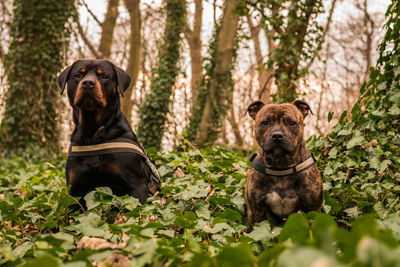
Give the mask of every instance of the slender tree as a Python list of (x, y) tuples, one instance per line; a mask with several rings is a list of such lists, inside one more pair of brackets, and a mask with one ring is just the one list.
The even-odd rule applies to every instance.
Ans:
[(103, 22), (101, 26), (102, 28), (102, 33), (99, 48), (99, 52), (101, 52), (102, 56), (107, 58), (110, 56), (112, 44), (113, 36), (114, 29), (116, 24), (116, 20), (118, 16), (118, 10), (119, 0), (108, 0), (108, 5), (107, 10), (104, 21)]
[(167, 14), (164, 32), (163, 41), (159, 49), (158, 62), (152, 72), (150, 92), (146, 96), (139, 110), (139, 116), (140, 120), (138, 126), (137, 134), (139, 139), (145, 147), (160, 147), (164, 131), (164, 127), (166, 120), (166, 115), (169, 111), (171, 94), (175, 84), (175, 80), (179, 70), (177, 65), (179, 57), (181, 36), (184, 30), (185, 24), (185, 15), (186, 5), (185, 0), (166, 0), (165, 10)]
[(13, 20), (11, 24), (11, 43), (6, 57), (5, 64), (9, 87), (6, 93), (5, 113), (1, 126), (1, 142), (5, 147), (5, 152), (24, 155), (27, 149), (45, 148), (50, 151), (57, 151), (59, 147), (59, 118), (57, 114), (61, 102), (56, 82), (56, 76), (63, 64), (63, 50), (66, 46), (65, 41), (69, 33), (69, 27), (67, 23), (75, 11), (74, 0), (68, 0), (54, 1), (50, 0), (15, 0), (13, 8)]
[(238, 6), (239, 2), (235, 0), (231, 1), (227, 0), (225, 4), (223, 17), (217, 29), (210, 47), (210, 62), (208, 62), (205, 76), (203, 78), (201, 87), (195, 104), (193, 108), (187, 132), (189, 139), (194, 141), (200, 145), (208, 143), (212, 143), (217, 139), (221, 126), (221, 122), (226, 114), (228, 108), (230, 93), (233, 88), (231, 73), (235, 56), (235, 40), (238, 26), (239, 12), (234, 12)]
[[(275, 78), (275, 82), (278, 88), (277, 97), (277, 102), (292, 102), (297, 96), (297, 91), (299, 79), (305, 76), (310, 63), (315, 59), (317, 55), (316, 51), (320, 50), (323, 41), (322, 32), (322, 27), (317, 23), (316, 18), (324, 9), (322, 0), (262, 0), (258, 1), (246, 1), (249, 5), (255, 7), (262, 15), (261, 24), (265, 31), (269, 47), (268, 69)], [(260, 96), (265, 98), (263, 94), (268, 93), (261, 87)], [(270, 81), (268, 77), (267, 81)]]
[(194, 101), (197, 97), (198, 91), (202, 76), (202, 54), (201, 49), (202, 51), (201, 30), (202, 26), (203, 4), (203, 0), (195, 0), (195, 9), (193, 26), (192, 30), (187, 23), (186, 27), (185, 32), (188, 42), (190, 50), (191, 62), (191, 92), (192, 98)]
[(141, 23), (140, 4), (140, 0), (125, 0), (125, 5), (129, 13), (130, 17), (130, 33), (129, 50), (129, 54), (128, 65), (126, 71), (131, 77), (131, 85), (125, 93), (124, 98), (121, 99), (122, 103), (122, 108), (125, 115), (129, 123), (131, 123), (132, 117), (132, 109), (133, 103), (132, 98), (132, 94), (135, 87), (140, 68), (141, 58)]

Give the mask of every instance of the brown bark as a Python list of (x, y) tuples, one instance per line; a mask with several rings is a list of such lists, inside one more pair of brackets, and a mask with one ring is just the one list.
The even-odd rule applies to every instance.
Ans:
[(131, 124), (132, 116), (132, 107), (133, 105), (132, 94), (135, 88), (136, 83), (140, 68), (141, 58), (141, 23), (140, 4), (140, 0), (125, 0), (125, 5), (130, 15), (130, 37), (129, 54), (128, 65), (126, 71), (131, 77), (131, 84), (125, 93), (124, 97), (121, 99), (122, 109), (129, 123)]
[(237, 147), (242, 148), (244, 143), (239, 128), (234, 112), (233, 106), (232, 105), (229, 116), (229, 121), (233, 131), (235, 138), (235, 147)]
[(199, 127), (199, 144), (203, 144), (214, 141), (212, 135), (219, 129), (215, 129), (216, 125), (216, 120), (222, 120), (224, 114), (212, 114), (212, 105), (218, 109), (221, 109), (229, 94), (230, 80), (226, 79), (230, 74), (232, 64), (234, 48), (234, 41), (236, 36), (238, 24), (239, 16), (237, 12), (233, 13), (232, 11), (237, 7), (237, 1), (233, 0), (227, 0), (225, 3), (224, 13), (220, 30), (217, 35), (217, 43), (215, 65), (213, 75), (210, 79), (209, 86), (210, 91), (207, 97), (203, 113)]
[(193, 103), (197, 97), (198, 89), (202, 75), (202, 57), (201, 48), (202, 50), (201, 33), (202, 21), (203, 5), (202, 0), (195, 0), (195, 9), (193, 29), (192, 31), (187, 24), (186, 29), (186, 33), (190, 50), (191, 60), (191, 89)]
[[(281, 47), (288, 47), (292, 46), (295, 48), (289, 51), (288, 58), (299, 58), (294, 62), (283, 62), (278, 65), (276, 72), (278, 76), (277, 77), (278, 95), (280, 100), (285, 102), (289, 102), (293, 101), (296, 97), (296, 86), (293, 79), (297, 76), (298, 72), (298, 67), (300, 58), (294, 54), (294, 51), (301, 51), (304, 43), (310, 18), (314, 11), (314, 7), (318, 0), (309, 0), (307, 4), (309, 9), (305, 12), (304, 17), (299, 18), (295, 17), (289, 17), (288, 23), (284, 33), (297, 37), (293, 45), (289, 40), (282, 42)], [(289, 9), (297, 9), (296, 4), (298, 2), (294, 1)], [(303, 23), (299, 24), (293, 21), (297, 19), (301, 19)]]
[(115, 28), (116, 20), (118, 16), (118, 10), (119, 0), (109, 0), (107, 10), (104, 21), (102, 24), (102, 33), (99, 47), (99, 51), (106, 57), (108, 58), (110, 56), (113, 36), (114, 28)]
[[(254, 26), (254, 25), (250, 16), (251, 15), (247, 15), (247, 19), (251, 32), (251, 36), (254, 44), (255, 52), (256, 62), (258, 69), (258, 78), (259, 88), (258, 93), (260, 100), (265, 102), (269, 102), (270, 92), (271, 94), (271, 88), (273, 81), (270, 77), (274, 73), (271, 71), (267, 71), (264, 67), (264, 62), (261, 51), (261, 46), (259, 34), (260, 33), (261, 25)], [(270, 33), (267, 37), (268, 46), (269, 50), (276, 48), (276, 45), (272, 39), (273, 33)]]

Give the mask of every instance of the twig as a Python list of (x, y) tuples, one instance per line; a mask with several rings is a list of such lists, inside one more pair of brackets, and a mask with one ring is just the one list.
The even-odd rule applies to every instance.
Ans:
[(86, 36), (78, 19), (77, 22), (78, 30), (80, 35), (82, 39), (88, 47), (89, 49), (96, 58), (104, 58), (104, 55), (94, 47), (94, 46)]
[(84, 0), (79, 1), (82, 3), (82, 6), (83, 4), (89, 13), (93, 18), (99, 25), (102, 25), (102, 23), (97, 17), (89, 8), (87, 4)]

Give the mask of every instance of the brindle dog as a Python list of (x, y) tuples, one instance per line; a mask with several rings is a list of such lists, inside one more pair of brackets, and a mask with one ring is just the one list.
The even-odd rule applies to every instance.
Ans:
[[(315, 160), (305, 146), (303, 131), (303, 119), (312, 111), (305, 101), (297, 100), (292, 103), (278, 104), (265, 104), (260, 101), (253, 102), (248, 108), (249, 115), (255, 122), (255, 137), (260, 148), (259, 153), (254, 160), (269, 170), (262, 173), (253, 167), (248, 174), (245, 194), (249, 225), (252, 229), (255, 222), (260, 222), (266, 218), (266, 212), (271, 213), (279, 218), (285, 218), (290, 214), (299, 210), (305, 211), (320, 210), (323, 201), (322, 186), (322, 177), (315, 164)], [(303, 166), (304, 168), (297, 172), (296, 167)], [(286, 172), (294, 172), (286, 175), (279, 175)]]

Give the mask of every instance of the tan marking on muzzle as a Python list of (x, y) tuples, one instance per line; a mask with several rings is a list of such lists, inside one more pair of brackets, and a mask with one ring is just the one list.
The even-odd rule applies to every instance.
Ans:
[(82, 80), (81, 80), (78, 85), (77, 90), (75, 94), (73, 103), (76, 105), (78, 101), (81, 97), (82, 93)]
[(101, 103), (103, 107), (106, 107), (107, 106), (107, 102), (106, 98), (101, 89), (101, 84), (96, 79), (96, 98), (97, 96), (100, 103)]

